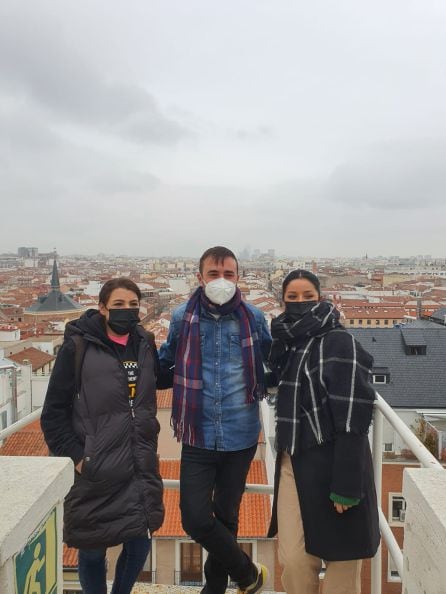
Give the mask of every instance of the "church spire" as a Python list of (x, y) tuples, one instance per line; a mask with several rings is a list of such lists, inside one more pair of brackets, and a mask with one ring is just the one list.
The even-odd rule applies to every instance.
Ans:
[(57, 266), (56, 259), (54, 259), (53, 266), (51, 282), (51, 286), (53, 290), (60, 290), (60, 284), (58, 270)]

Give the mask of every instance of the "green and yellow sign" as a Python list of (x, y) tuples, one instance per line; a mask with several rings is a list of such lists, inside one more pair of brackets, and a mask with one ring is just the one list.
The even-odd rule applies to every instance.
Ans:
[(56, 521), (56, 511), (55, 508), (35, 532), (28, 541), (23, 550), (14, 557), (15, 577), (15, 594), (55, 594), (57, 585), (57, 544)]

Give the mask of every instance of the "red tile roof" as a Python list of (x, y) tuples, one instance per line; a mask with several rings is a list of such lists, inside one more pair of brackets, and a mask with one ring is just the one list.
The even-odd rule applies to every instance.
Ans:
[(30, 426), (26, 427), (12, 435), (5, 440), (3, 445), (0, 449), (0, 455), (5, 456), (48, 456), (48, 449), (41, 431), (34, 428), (29, 429), (34, 423)]
[(77, 568), (78, 564), (78, 550), (73, 548), (67, 547), (67, 545), (63, 543), (63, 568)]
[(168, 388), (170, 389), (162, 390), (157, 390), (157, 405), (158, 409), (170, 409), (172, 406), (172, 401), (173, 395), (172, 388)]
[(56, 359), (56, 357), (40, 350), (34, 347), (30, 347), (23, 350), (16, 354), (10, 355), (8, 358), (19, 364), (26, 363), (31, 363), (32, 367), (32, 371), (34, 372), (42, 368), (47, 364)]

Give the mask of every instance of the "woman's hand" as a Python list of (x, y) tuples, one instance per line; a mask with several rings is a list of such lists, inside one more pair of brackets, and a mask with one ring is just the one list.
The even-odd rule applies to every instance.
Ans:
[(354, 506), (350, 505), (346, 505), (334, 502), (334, 506), (337, 512), (341, 514), (345, 511)]

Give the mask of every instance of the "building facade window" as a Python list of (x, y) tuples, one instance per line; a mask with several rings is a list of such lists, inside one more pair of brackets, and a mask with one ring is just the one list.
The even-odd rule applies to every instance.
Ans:
[(203, 563), (202, 554), (202, 547), (198, 543), (190, 542), (182, 542), (180, 545), (180, 585), (202, 585), (202, 569)]
[(387, 581), (390, 582), (401, 582), (401, 578), (399, 574), (395, 564), (389, 552), (388, 554), (388, 576)]
[(404, 524), (405, 519), (406, 507), (406, 502), (402, 494), (398, 493), (389, 493), (389, 523), (392, 525), (400, 525)]
[(384, 444), (384, 451), (387, 452), (393, 452), (394, 450), (394, 448), (393, 443), (389, 442), (385, 443)]
[(384, 374), (374, 374), (373, 377), (373, 383), (376, 384), (384, 384), (388, 383), (387, 380), (387, 376)]
[(425, 345), (422, 345), (418, 346), (407, 346), (406, 349), (406, 354), (409, 355), (426, 355), (426, 347)]

